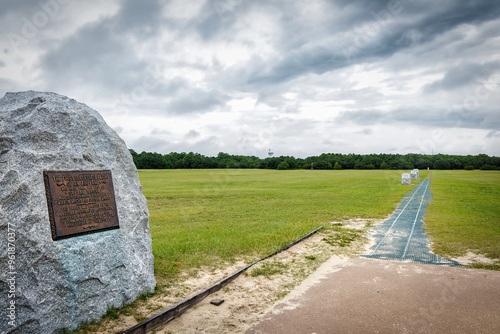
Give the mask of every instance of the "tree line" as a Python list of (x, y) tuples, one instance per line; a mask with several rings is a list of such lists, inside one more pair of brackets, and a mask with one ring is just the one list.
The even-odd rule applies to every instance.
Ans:
[(275, 169), (281, 170), (294, 169), (333, 169), (337, 170), (344, 169), (415, 169), (465, 169), (500, 170), (500, 157), (490, 156), (483, 154), (466, 156), (439, 154), (434, 155), (412, 154), (370, 154), (366, 155), (352, 154), (327, 153), (302, 159), (289, 156), (270, 157), (262, 159), (255, 156), (233, 155), (221, 152), (216, 157), (211, 157), (192, 152), (186, 153), (173, 152), (168, 154), (145, 152), (138, 153), (131, 149), (133, 160), (138, 169), (205, 169), (228, 168)]

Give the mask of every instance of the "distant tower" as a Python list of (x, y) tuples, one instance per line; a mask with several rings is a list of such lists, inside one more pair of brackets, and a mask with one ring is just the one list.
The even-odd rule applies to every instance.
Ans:
[(274, 153), (270, 150), (272, 149), (269, 149), (268, 153), (269, 157), (272, 157)]

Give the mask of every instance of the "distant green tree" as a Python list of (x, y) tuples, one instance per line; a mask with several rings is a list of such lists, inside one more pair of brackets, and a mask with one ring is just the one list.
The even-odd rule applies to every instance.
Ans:
[(151, 153), (147, 153), (145, 154), (141, 154), (137, 159), (137, 168), (140, 169), (162, 169), (166, 168), (166, 166), (161, 156)]
[(496, 170), (499, 168), (492, 165), (488, 164), (483, 164), (485, 165), (481, 166), (480, 170)]
[(363, 161), (360, 161), (356, 162), (356, 163), (354, 167), (354, 169), (366, 169), (366, 166), (364, 162)]
[(176, 169), (184, 169), (189, 168), (188, 165), (183, 158), (181, 159), (176, 161), (174, 167)]
[(134, 149), (129, 149), (134, 163), (138, 169), (189, 168), (203, 169), (214, 168), (259, 168), (276, 169), (285, 160), (288, 165), (288, 169), (295, 169), (299, 168), (308, 169), (312, 166), (316, 169), (331, 169), (338, 164), (344, 169), (410, 169), (414, 168), (425, 169), (429, 167), (436, 169), (460, 169), (471, 166), (475, 169), (500, 169), (500, 157), (490, 157), (485, 154), (463, 156), (439, 154), (434, 155), (410, 154), (403, 155), (399, 154), (372, 154), (366, 155), (331, 153), (324, 153), (319, 156), (312, 156), (304, 159), (291, 156), (282, 156), (262, 159), (254, 156), (232, 155), (222, 152), (214, 157), (205, 156), (198, 153), (173, 152), (163, 155), (158, 153), (146, 152), (137, 153)]
[(468, 165), (463, 168), (466, 170), (474, 170), (474, 167), (472, 165)]
[(399, 170), (406, 169), (412, 169), (413, 167), (413, 165), (409, 162), (404, 159), (405, 158), (402, 158), (394, 160), (390, 163), (390, 168), (393, 169), (401, 169)]
[(341, 170), (343, 169), (342, 165), (337, 162), (335, 162), (335, 164), (333, 168), (335, 170)]
[(287, 161), (285, 160), (281, 162), (277, 167), (278, 170), (288, 170), (290, 167)]
[(454, 158), (449, 158), (451, 159), (447, 159), (450, 165), (450, 168), (453, 169), (461, 169), (463, 167), (461, 163), (456, 159)]
[(485, 154), (480, 154), (478, 155), (473, 157), (473, 165), (475, 169), (479, 169), (484, 165), (489, 163), (489, 156)]
[(449, 163), (448, 159), (438, 159), (434, 164), (434, 169), (443, 170), (450, 169), (451, 167), (450, 163)]
[(316, 169), (323, 169), (321, 170), (327, 169), (331, 169), (333, 168), (331, 164), (332, 163), (327, 162), (323, 160), (319, 160), (319, 161), (314, 162), (314, 164), (313, 168)]
[(289, 168), (290, 169), (296, 169), (298, 166), (298, 164), (295, 158), (291, 156), (287, 156), (286, 159), (287, 164), (288, 162)]
[(356, 162), (353, 154), (348, 154), (350, 155), (344, 155), (340, 161), (340, 162), (344, 169), (353, 169)]
[(422, 158), (423, 159), (418, 159), (415, 165), (416, 168), (421, 169), (427, 169), (429, 166), (429, 168), (433, 166), (432, 162), (430, 160)]
[(219, 152), (217, 157), (215, 158), (222, 160), (229, 158), (231, 156), (228, 154), (223, 152)]

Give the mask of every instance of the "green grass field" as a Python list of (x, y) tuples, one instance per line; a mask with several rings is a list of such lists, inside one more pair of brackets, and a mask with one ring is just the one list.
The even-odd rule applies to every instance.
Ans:
[(431, 237), (433, 251), (442, 256), (459, 256), (464, 255), (469, 251), (478, 254), (483, 254), (494, 259), (500, 259), (500, 171), (432, 171), (430, 188), (433, 195), (433, 199), (429, 206), (424, 220), (427, 227), (427, 232)]
[[(401, 198), (412, 187), (400, 185), (402, 171), (376, 170), (367, 171), (351, 170), (336, 171), (328, 170), (296, 170), (290, 171), (237, 169), (233, 170), (180, 170), (138, 171), (148, 201), (156, 276), (165, 278), (201, 265), (215, 265), (219, 262), (243, 257), (250, 261), (273, 252), (322, 225), (333, 221), (357, 217), (366, 218), (384, 218), (394, 210)], [(422, 170), (421, 177), (425, 177), (427, 172)]]
[[(400, 185), (402, 171), (376, 170), (358, 170), (326, 171), (296, 170), (290, 171), (237, 169), (239, 170), (176, 170), (138, 171), (148, 201), (156, 276), (160, 293), (164, 287), (174, 285), (177, 274), (201, 266), (213, 267), (224, 261), (241, 258), (249, 262), (275, 251), (322, 225), (330, 231), (323, 240), (333, 246), (346, 246), (363, 232), (343, 228), (328, 222), (354, 218), (384, 218), (391, 214), (401, 199), (413, 187)], [(498, 259), (500, 254), (500, 171), (432, 171), (430, 189), (434, 197), (424, 219), (433, 244), (432, 248), (439, 255), (449, 257), (464, 255), (468, 251)], [(141, 306), (148, 299), (146, 295), (120, 310), (112, 309), (108, 311), (107, 319), (116, 319), (120, 314), (134, 317), (138, 323), (146, 318)], [(285, 264), (274, 261), (252, 268), (251, 275), (270, 277), (287, 269)], [(102, 332), (102, 325), (89, 324), (74, 333), (86, 333), (89, 328)], [(476, 267), (500, 270), (498, 263)], [(425, 178), (429, 173), (421, 170), (420, 177)], [(316, 255), (305, 258), (315, 260)]]

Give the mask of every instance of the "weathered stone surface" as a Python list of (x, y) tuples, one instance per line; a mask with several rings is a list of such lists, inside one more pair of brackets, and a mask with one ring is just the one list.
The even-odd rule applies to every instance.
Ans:
[(418, 180), (419, 178), (419, 170), (417, 169), (413, 169), (410, 174), (412, 180)]
[[(54, 333), (66, 328), (73, 329), (80, 323), (100, 318), (112, 306), (118, 307), (135, 299), (139, 294), (153, 290), (156, 284), (153, 274), (153, 261), (148, 211), (132, 158), (125, 144), (96, 111), (72, 99), (57, 94), (28, 91), (30, 92), (8, 93), (0, 100), (0, 325), (0, 333)], [(112, 174), (120, 228), (56, 241), (52, 241), (43, 177), (43, 170), (57, 171), (70, 170), (111, 170)], [(15, 301), (15, 327), (10, 322), (8, 307)], [(15, 282), (15, 298), (8, 295)]]
[(402, 184), (405, 185), (409, 185), (411, 184), (411, 180), (410, 175), (409, 173), (403, 173), (402, 176)]

